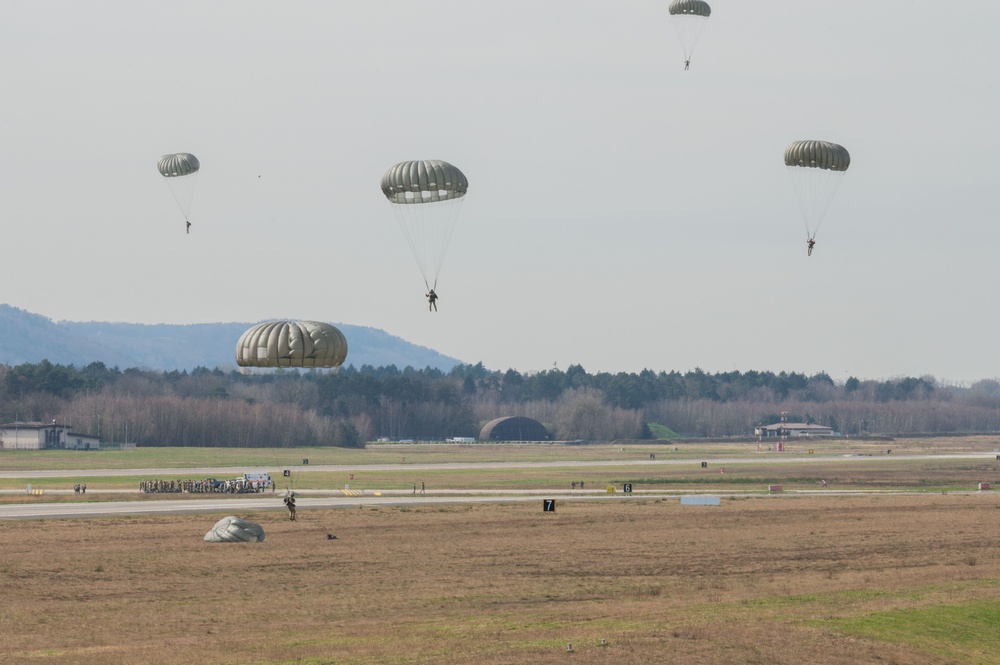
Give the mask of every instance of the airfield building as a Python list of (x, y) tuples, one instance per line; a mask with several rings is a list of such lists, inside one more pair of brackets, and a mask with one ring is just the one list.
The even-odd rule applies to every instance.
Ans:
[(98, 437), (91, 435), (73, 432), (71, 425), (58, 423), (54, 421), (47, 424), (39, 422), (16, 422), (0, 425), (0, 449), (40, 450), (47, 449), (100, 450), (100, 442)]
[(487, 423), (480, 432), (479, 439), (486, 441), (550, 441), (551, 437), (544, 426), (537, 421), (526, 417), (501, 417)]
[(813, 424), (780, 422), (773, 424), (755, 428), (755, 435), (762, 438), (767, 437), (797, 437), (820, 436), (831, 436), (835, 433), (831, 427)]

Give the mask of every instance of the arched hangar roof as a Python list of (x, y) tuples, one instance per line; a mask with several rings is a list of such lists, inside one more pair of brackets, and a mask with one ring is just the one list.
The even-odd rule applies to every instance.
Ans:
[(480, 432), (479, 440), (505, 441), (542, 441), (550, 439), (550, 435), (542, 424), (531, 418), (515, 416), (496, 418), (487, 423)]

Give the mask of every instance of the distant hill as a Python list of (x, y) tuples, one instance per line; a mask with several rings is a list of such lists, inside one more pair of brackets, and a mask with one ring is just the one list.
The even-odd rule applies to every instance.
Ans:
[[(98, 360), (110, 367), (162, 370), (190, 370), (196, 367), (235, 369), (235, 345), (241, 334), (256, 322), (192, 324), (188, 325), (91, 322), (54, 322), (46, 317), (0, 303), (0, 363), (12, 365), (38, 362), (46, 358), (53, 363), (82, 367)], [(400, 369), (409, 366), (420, 369), (430, 367), (446, 371), (463, 362), (425, 347), (418, 346), (378, 329), (336, 323), (348, 340), (349, 351), (346, 365), (379, 367), (393, 365)]]

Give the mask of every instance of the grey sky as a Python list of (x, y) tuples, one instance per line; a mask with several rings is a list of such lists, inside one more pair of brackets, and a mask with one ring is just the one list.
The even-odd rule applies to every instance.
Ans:
[[(997, 184), (1000, 4), (903, 0), (717, 0), (687, 72), (664, 0), (586, 0), (257, 2), (228, 0), (167, 2), (6, 0), (0, 7), (0, 190), (4, 235), (0, 301), (60, 320), (190, 323), (291, 317), (373, 326), (469, 362), (525, 371), (580, 364), (589, 372), (688, 369), (829, 372), (836, 380), (930, 374), (951, 382), (998, 376)], [(461, 168), (471, 184), (439, 283), (439, 313), (428, 314), (421, 276), (378, 184), (385, 169), (406, 159), (444, 159)], [(853, 160), (807, 259), (803, 226), (782, 157), (786, 144), (803, 138), (844, 144)], [(155, 167), (159, 155), (193, 152), (203, 164), (192, 212), (192, 234), (185, 236), (181, 214)]]

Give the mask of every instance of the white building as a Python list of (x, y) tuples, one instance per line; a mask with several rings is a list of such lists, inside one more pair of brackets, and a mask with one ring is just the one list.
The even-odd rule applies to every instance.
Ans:
[(801, 423), (779, 423), (755, 428), (755, 435), (759, 437), (783, 437), (832, 436), (834, 433), (831, 427), (813, 424)]
[(97, 436), (73, 432), (71, 425), (54, 422), (47, 424), (36, 422), (17, 422), (0, 425), (0, 449), (40, 450), (47, 449), (100, 450), (100, 442)]

